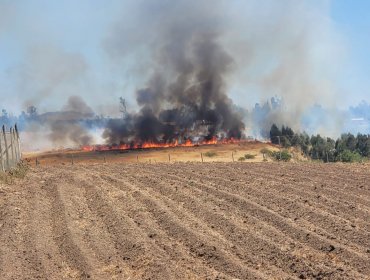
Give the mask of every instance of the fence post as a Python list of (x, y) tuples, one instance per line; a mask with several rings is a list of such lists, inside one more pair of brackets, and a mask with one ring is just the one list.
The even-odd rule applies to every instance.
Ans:
[(2, 133), (0, 130), (0, 163), (1, 171), (5, 171), (4, 163), (3, 162), (3, 153), (2, 146), (2, 142), (1, 135), (2, 137)]
[(13, 127), (12, 134), (14, 148), (15, 160), (16, 163), (20, 162), (19, 161), (18, 154), (17, 145), (18, 147), (17, 142), (15, 130)]
[(13, 168), (16, 164), (14, 145), (13, 130), (12, 126), (9, 130), (10, 140), (11, 157), (12, 157), (11, 161), (11, 165)]
[(17, 138), (15, 129), (14, 127), (12, 132), (13, 132), (12, 136), (13, 134), (13, 140), (15, 155), (15, 160), (17, 164), (19, 161), (19, 156), (18, 149)]
[(201, 152), (201, 161), (203, 164), (203, 154)]
[(18, 159), (20, 160), (22, 159), (21, 148), (20, 142), (20, 138), (18, 130), (17, 124), (15, 124), (15, 128), (17, 143), (18, 155)]
[(5, 146), (5, 153), (6, 159), (7, 169), (10, 169), (9, 157), (8, 146), (6, 136), (5, 130), (5, 126), (3, 124), (2, 129), (2, 130)]

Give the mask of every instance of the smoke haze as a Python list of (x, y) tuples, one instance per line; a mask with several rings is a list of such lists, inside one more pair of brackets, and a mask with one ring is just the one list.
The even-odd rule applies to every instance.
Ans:
[[(23, 110), (30, 105), (35, 105), (46, 120), (42, 122), (50, 131), (48, 139), (57, 145), (67, 142), (78, 144), (90, 143), (93, 139), (89, 132), (91, 128), (83, 120), (91, 120), (102, 113), (113, 117), (107, 118), (103, 138), (109, 143), (137, 141), (170, 141), (198, 137), (209, 139), (215, 136), (239, 138), (243, 135), (263, 136), (272, 123), (288, 125), (297, 130), (308, 130), (317, 119), (317, 111), (311, 109), (317, 104), (322, 105), (331, 114), (320, 114), (324, 119), (319, 122), (331, 128), (320, 127), (316, 130), (329, 131), (329, 136), (341, 133), (344, 127), (343, 114), (335, 108), (346, 105), (340, 102), (343, 93), (337, 87), (336, 78), (345, 56), (347, 45), (330, 16), (331, 1), (260, 0), (230, 1), (161, 0), (155, 1), (119, 1), (106, 5), (95, 4), (91, 11), (91, 19), (80, 20), (77, 3), (66, 1), (64, 9), (73, 16), (65, 25), (72, 27), (76, 21), (85, 27), (74, 35), (73, 28), (68, 29), (72, 35), (60, 33), (60, 39), (45, 27), (45, 18), (27, 14), (23, 21), (34, 28), (30, 33), (38, 36), (29, 37), (24, 35), (31, 30), (18, 28), (15, 33), (27, 48), (18, 64), (7, 70), (7, 79), (13, 83), (4, 92), (16, 92)], [(121, 95), (126, 99), (128, 109), (124, 118), (120, 118), (118, 99)], [(91, 40), (89, 29), (95, 18), (100, 20), (101, 24)], [(276, 108), (270, 101), (268, 106), (263, 104), (273, 96), (277, 96), (281, 103)], [(7, 10), (22, 16), (19, 6), (6, 4)], [(0, 33), (8, 28), (10, 19), (5, 17), (0, 22)], [(61, 39), (74, 37), (73, 45), (67, 45)], [(79, 50), (78, 45), (84, 45), (86, 51)]]
[[(157, 141), (161, 140), (172, 141), (177, 137), (188, 138), (187, 133), (193, 130), (197, 123), (207, 124), (207, 130), (203, 138), (211, 139), (220, 133), (224, 133), (226, 137), (240, 138), (244, 129), (244, 125), (239, 115), (232, 108), (232, 102), (227, 95), (225, 79), (231, 71), (234, 62), (232, 56), (226, 52), (219, 40), (222, 34), (222, 8), (215, 5), (211, 8), (206, 2), (196, 3), (189, 1), (161, 1), (149, 4), (140, 1), (137, 8), (138, 20), (134, 24), (144, 38), (135, 38), (135, 45), (144, 44), (149, 53), (151, 61), (151, 71), (149, 79), (144, 87), (136, 91), (136, 103), (141, 107), (138, 115), (133, 116), (132, 124), (126, 124), (133, 129), (126, 134), (122, 134), (122, 139), (127, 141), (127, 137), (134, 136), (132, 140), (147, 141)], [(114, 55), (124, 54), (128, 47), (126, 38), (118, 28), (118, 33), (108, 41), (107, 49)], [(118, 138), (121, 131), (112, 126), (107, 128), (105, 135), (109, 141)]]

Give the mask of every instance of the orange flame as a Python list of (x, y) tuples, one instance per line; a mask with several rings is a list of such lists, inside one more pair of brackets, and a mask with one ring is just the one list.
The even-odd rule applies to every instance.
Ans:
[(197, 142), (193, 142), (189, 139), (182, 143), (180, 143), (176, 140), (175, 142), (167, 143), (160, 143), (152, 142), (148, 141), (148, 142), (130, 144), (110, 145), (90, 145), (82, 146), (81, 149), (86, 152), (97, 151), (107, 151), (122, 150), (143, 149), (160, 148), (183, 147), (191, 147), (203, 145), (227, 144), (233, 143), (234, 144), (240, 143), (243, 140), (233, 139), (234, 138), (226, 139), (222, 139), (220, 140), (215, 137), (209, 140), (205, 140)]

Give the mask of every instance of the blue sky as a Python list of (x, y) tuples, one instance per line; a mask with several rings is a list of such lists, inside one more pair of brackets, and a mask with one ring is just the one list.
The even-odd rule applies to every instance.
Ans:
[[(109, 114), (119, 96), (127, 96), (133, 104), (132, 93), (141, 86), (145, 79), (136, 73), (131, 67), (135, 62), (135, 54), (119, 58), (112, 57), (106, 49), (106, 41), (115, 30), (117, 22), (122, 24), (122, 19), (135, 17), (135, 12), (132, 8), (132, 1), (74, 0), (57, 1), (37, 0), (0, 0), (0, 106), (16, 113), (33, 103), (42, 110), (60, 108), (66, 98), (65, 95), (82, 95), (91, 106), (102, 113)], [(363, 0), (352, 1), (340, 0), (324, 1), (302, 1), (315, 13), (317, 8), (319, 21), (326, 17), (322, 22), (329, 22), (326, 27), (330, 30), (317, 37), (312, 36), (316, 42), (312, 43), (313, 48), (312, 52), (324, 52), (315, 58), (314, 76), (320, 76), (322, 71), (326, 71), (328, 61), (336, 60), (337, 56), (333, 56), (327, 61), (324, 56), (339, 52), (338, 58), (339, 62), (325, 73), (335, 96), (344, 102), (338, 102), (338, 106), (357, 104), (362, 100), (370, 101), (370, 82), (368, 77), (370, 72), (370, 2)], [(233, 87), (231, 95), (237, 100), (240, 92), (254, 91), (255, 85), (239, 83), (237, 87)], [(328, 44), (325, 40), (322, 44), (318, 38), (323, 35), (326, 39), (328, 34), (334, 38)], [(242, 106), (253, 105), (256, 98), (252, 102), (244, 97)], [(260, 60), (255, 60), (261, 69), (265, 67)], [(238, 10), (239, 1), (230, 1)], [(273, 96), (276, 92), (272, 91), (265, 94)], [(258, 28), (264, 28), (264, 24), (259, 23)], [(128, 30), (134, 34), (137, 30)], [(253, 75), (249, 69), (246, 73)], [(282, 11), (286, 8), (281, 6)]]
[(370, 69), (370, 57), (369, 53), (370, 49), (370, 2), (366, 0), (349, 1), (347, 0), (334, 0), (332, 3), (332, 9), (331, 14), (339, 30), (347, 40), (349, 46), (348, 53), (348, 62), (346, 71), (342, 81), (342, 85), (353, 97), (355, 99), (361, 98), (370, 103), (370, 83), (369, 79)]

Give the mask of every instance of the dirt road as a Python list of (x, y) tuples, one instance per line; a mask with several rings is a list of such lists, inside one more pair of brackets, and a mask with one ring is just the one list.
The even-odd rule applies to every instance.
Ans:
[(370, 171), (368, 165), (251, 163), (178, 163), (174, 164), (112, 164), (70, 165), (32, 168), (26, 178), (11, 185), (0, 184), (0, 279), (370, 279)]

